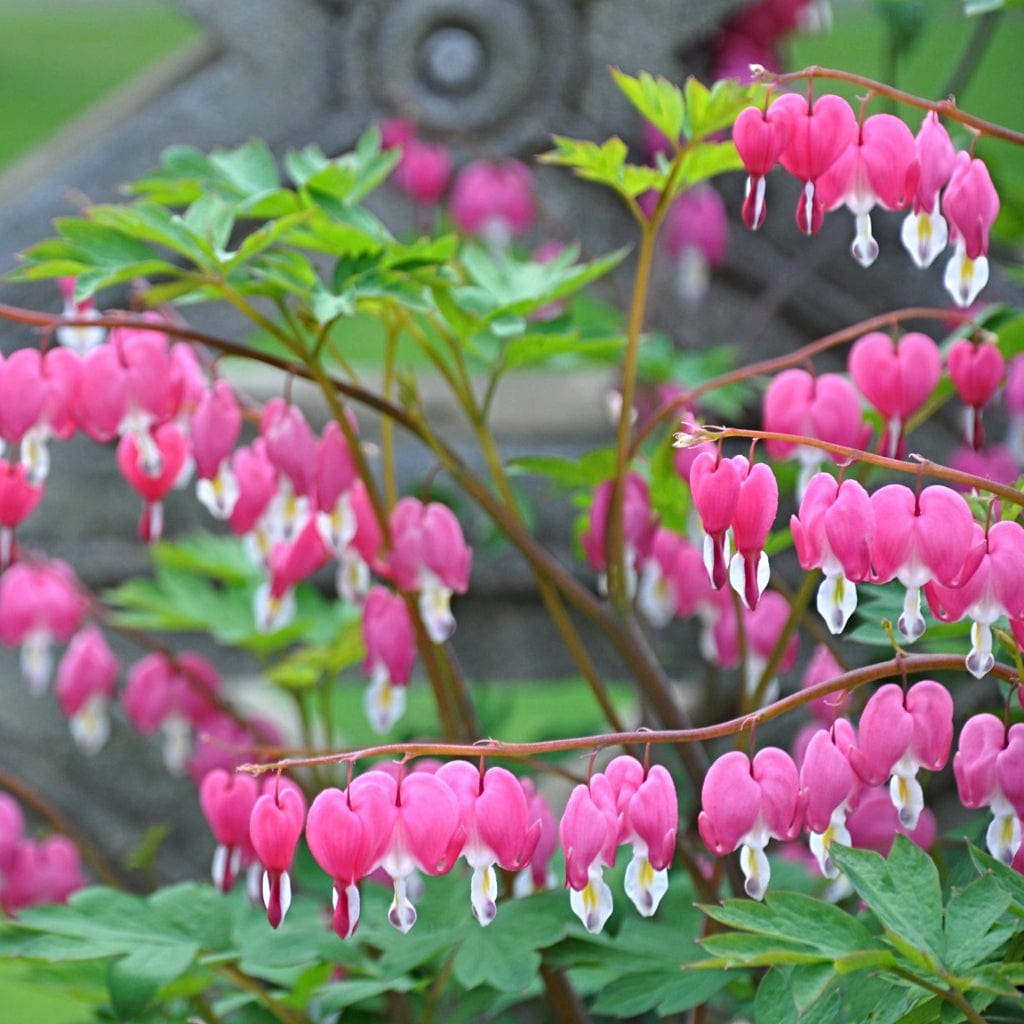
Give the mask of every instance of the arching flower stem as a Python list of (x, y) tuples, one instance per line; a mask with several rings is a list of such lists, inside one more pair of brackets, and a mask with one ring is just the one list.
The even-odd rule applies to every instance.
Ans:
[[(420, 757), (477, 758), (483, 756), (517, 760), (522, 758), (585, 750), (595, 751), (625, 744), (662, 744), (685, 745), (705, 742), (754, 730), (757, 726), (834, 692), (854, 689), (878, 680), (949, 671), (963, 671), (962, 654), (902, 654), (890, 659), (854, 669), (827, 681), (786, 696), (759, 710), (713, 725), (684, 729), (638, 730), (533, 742), (514, 743), (488, 738), (472, 744), (434, 743), (393, 743), (306, 757), (290, 758), (271, 763), (242, 765), (238, 770), (256, 775), (266, 772), (327, 765), (352, 763), (370, 758), (401, 755), (404, 761)], [(1018, 678), (1016, 669), (998, 662), (990, 673), (1016, 685)]]

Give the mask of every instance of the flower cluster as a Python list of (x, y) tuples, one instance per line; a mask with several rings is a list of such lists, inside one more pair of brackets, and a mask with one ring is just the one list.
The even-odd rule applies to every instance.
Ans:
[(398, 766), (382, 766), (355, 776), (346, 789), (328, 788), (317, 794), (307, 810), (297, 785), (276, 775), (260, 785), (253, 777), (214, 769), (200, 783), (200, 803), (217, 843), (212, 870), (215, 885), (226, 892), (243, 871), (250, 876), (249, 892), (265, 906), (271, 924), (277, 928), (287, 911), (291, 895), (290, 867), (302, 830), (315, 861), (333, 879), (333, 928), (342, 939), (352, 937), (359, 923), (361, 880), (387, 878), (395, 891), (388, 920), (403, 933), (416, 923), (415, 895), (422, 886), (418, 876), (448, 873), (461, 856), (470, 870), (470, 905), (473, 916), (484, 927), (495, 919), (499, 894), (497, 868), (516, 874), (511, 890), (518, 896), (551, 885), (550, 864), (558, 836), (563, 847), (571, 906), (589, 931), (600, 932), (612, 911), (612, 895), (602, 876), (604, 868), (614, 866), (618, 845), (629, 844), (633, 853), (625, 877), (626, 893), (642, 915), (653, 916), (668, 885), (667, 871), (673, 858), (678, 826), (678, 802), (672, 776), (660, 764), (646, 768), (632, 756), (621, 756), (573, 790), (558, 827), (549, 806), (528, 779), (521, 780), (502, 767), (481, 768), (466, 761), (422, 762), (409, 772)]
[[(791, 841), (806, 830), (810, 849), (824, 876), (835, 879), (839, 873), (829, 854), (832, 843), (873, 848), (886, 855), (898, 831), (908, 835), (921, 846), (930, 847), (935, 835), (934, 820), (926, 809), (918, 771), (936, 772), (944, 768), (951, 752), (954, 730), (952, 696), (941, 683), (924, 679), (907, 688), (894, 683), (882, 685), (866, 702), (857, 726), (837, 714), (842, 706), (828, 705), (816, 709), (824, 716), (797, 740), (797, 760), (780, 748), (763, 748), (751, 759), (736, 750), (721, 756), (708, 771), (701, 794), (702, 809), (698, 822), (701, 837), (712, 852), (723, 856), (738, 849), (748, 895), (760, 900), (767, 887), (771, 871), (764, 850), (770, 839)], [(1007, 726), (990, 714), (972, 716), (963, 726), (953, 766), (961, 801), (967, 808), (989, 807), (994, 817), (986, 838), (992, 856), (1021, 869), (1021, 823), (1024, 812), (1024, 726)], [(839, 667), (825, 665), (816, 681), (824, 682)]]
[(779, 96), (763, 108), (750, 107), (737, 117), (732, 136), (748, 174), (742, 217), (748, 228), (760, 228), (766, 217), (766, 177), (777, 163), (803, 184), (796, 210), (796, 225), (807, 235), (819, 231), (826, 212), (845, 205), (854, 216), (856, 227), (851, 252), (859, 264), (869, 267), (879, 255), (869, 216), (876, 206), (889, 210), (912, 209), (903, 227), (902, 239), (917, 267), (929, 267), (949, 242), (955, 249), (944, 273), (944, 284), (958, 306), (970, 306), (988, 280), (988, 234), (999, 210), (999, 200), (984, 161), (966, 152), (956, 152), (947, 132), (933, 111), (926, 115), (916, 137), (901, 119), (889, 114), (876, 114), (859, 121), (847, 101), (833, 94), (811, 99), (792, 93)]

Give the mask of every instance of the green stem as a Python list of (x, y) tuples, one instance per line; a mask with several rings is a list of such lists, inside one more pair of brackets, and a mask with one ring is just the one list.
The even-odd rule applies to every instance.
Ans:
[(979, 1014), (961, 993), (954, 988), (945, 988), (904, 968), (894, 967), (892, 973), (930, 992), (948, 1002), (960, 1010), (971, 1024), (986, 1024), (983, 1017)]
[(805, 613), (819, 581), (819, 574), (807, 573), (804, 577), (799, 590), (790, 602), (790, 613), (774, 645), (770, 656), (756, 685), (753, 696), (754, 707), (758, 706), (763, 700), (768, 686), (777, 673), (790, 638), (794, 633)]
[(216, 965), (217, 971), (234, 985), (254, 996), (280, 1024), (311, 1024), (308, 1016), (292, 1009), (271, 995), (262, 983), (244, 973), (240, 968), (233, 964), (223, 963)]
[[(379, 424), (381, 443), (385, 500), (388, 507), (393, 508), (398, 499), (395, 459), (394, 424), (390, 418), (384, 417)], [(394, 393), (398, 334), (398, 326), (391, 321), (387, 328), (383, 383), (383, 396), (391, 402)]]
[(656, 224), (653, 220), (643, 224), (632, 298), (627, 326), (626, 343), (621, 375), (621, 403), (617, 430), (614, 486), (608, 512), (606, 546), (606, 563), (609, 599), (613, 607), (621, 614), (628, 609), (630, 601), (625, 560), (624, 517), (625, 482), (629, 467), (639, 349), (655, 248)]
[[(533, 572), (542, 600), (549, 615), (577, 667), (588, 684), (610, 727), (622, 732), (624, 727), (605, 684), (571, 620), (558, 592), (545, 575), (535, 566)], [(486, 411), (482, 408), (476, 410), (473, 419), (475, 432), (493, 480), (509, 513), (522, 523), (522, 517), (492, 434), (486, 425)]]

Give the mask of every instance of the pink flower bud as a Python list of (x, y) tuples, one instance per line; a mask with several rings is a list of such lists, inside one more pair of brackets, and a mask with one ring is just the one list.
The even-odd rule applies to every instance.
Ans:
[(525, 233), (533, 224), (536, 217), (533, 176), (529, 169), (519, 161), (510, 159), (501, 163), (475, 162), (465, 167), (457, 174), (450, 201), (451, 215), (458, 228), (468, 234), (480, 236), (490, 241), (496, 248), (504, 248), (513, 237)]
[(251, 844), (264, 869), (262, 888), (264, 903), (271, 926), (277, 928), (283, 920), (291, 901), (291, 889), (288, 871), (291, 865), (295, 849), (302, 832), (306, 811), (305, 800), (298, 786), (284, 778), (270, 778), (264, 786), (264, 790), (254, 803), (249, 822), (249, 833)]
[(213, 860), (212, 873), (214, 883), (223, 893), (230, 890), (240, 870), (243, 854), (249, 843), (249, 821), (258, 796), (258, 784), (253, 776), (228, 773), (220, 768), (204, 776), (199, 789), (200, 806), (218, 844)]

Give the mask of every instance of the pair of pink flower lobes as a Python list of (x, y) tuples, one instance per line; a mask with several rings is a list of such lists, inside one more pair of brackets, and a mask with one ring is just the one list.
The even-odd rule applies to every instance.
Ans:
[(825, 95), (811, 101), (797, 94), (783, 94), (765, 108), (749, 108), (738, 115), (732, 137), (749, 176), (742, 214), (748, 228), (761, 227), (766, 216), (765, 177), (778, 162), (804, 185), (795, 213), (799, 229), (808, 235), (820, 230), (825, 212), (845, 204), (855, 216), (856, 232), (851, 251), (861, 266), (871, 266), (879, 251), (871, 232), (870, 214), (875, 205), (892, 210), (913, 207), (903, 229), (903, 242), (918, 266), (927, 268), (951, 240), (956, 250), (945, 271), (944, 284), (959, 306), (969, 306), (988, 280), (988, 234), (999, 210), (999, 200), (984, 162), (966, 152), (957, 153), (935, 112), (926, 115), (916, 139), (902, 120), (886, 113), (870, 116), (859, 123), (848, 102), (838, 96)]
[(0, 791), (0, 907), (6, 915), (13, 915), (26, 908), (40, 904), (63, 903), (73, 893), (87, 884), (81, 870), (79, 850), (67, 836), (54, 835), (40, 841), (35, 841), (26, 836), (24, 818), (21, 808), (15, 799)]
[(764, 851), (771, 838), (792, 841), (806, 828), (810, 833), (810, 847), (827, 878), (838, 874), (828, 854), (832, 841), (852, 845), (845, 820), (866, 790), (890, 780), (890, 798), (904, 829), (915, 830), (924, 807), (923, 792), (916, 776), (921, 767), (932, 772), (943, 768), (948, 758), (953, 737), (953, 701), (942, 684), (925, 679), (906, 690), (896, 684), (885, 684), (867, 701), (857, 730), (843, 718), (812, 735), (799, 768), (787, 752), (775, 747), (764, 748), (751, 759), (737, 750), (721, 756), (710, 768), (703, 784), (698, 828), (707, 847), (720, 856), (740, 849), (747, 894), (756, 899), (762, 898), (770, 880), (770, 867)]

